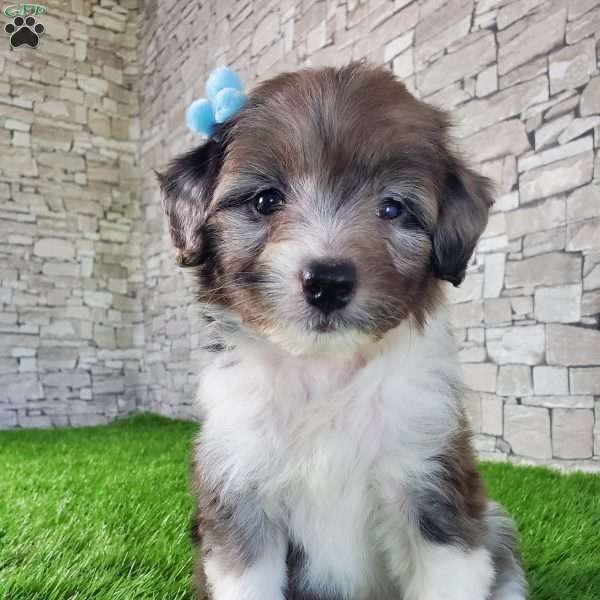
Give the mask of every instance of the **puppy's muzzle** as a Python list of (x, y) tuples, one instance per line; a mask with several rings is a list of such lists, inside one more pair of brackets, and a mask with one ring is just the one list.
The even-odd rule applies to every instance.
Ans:
[(326, 314), (344, 308), (350, 301), (356, 285), (356, 269), (352, 264), (343, 262), (315, 262), (309, 264), (302, 272), (303, 293), (308, 303)]

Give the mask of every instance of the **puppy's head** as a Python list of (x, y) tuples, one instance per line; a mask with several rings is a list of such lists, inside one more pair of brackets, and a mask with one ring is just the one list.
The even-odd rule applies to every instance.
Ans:
[(202, 300), (238, 314), (253, 329), (290, 349), (303, 352), (335, 340), (358, 342), (378, 337), (409, 317), (421, 325), (439, 300), (440, 279), (460, 285), (478, 237), (484, 229), (492, 202), (487, 181), (469, 170), (449, 148), (446, 116), (417, 100), (385, 69), (353, 65), (342, 69), (307, 70), (279, 76), (255, 88), (246, 107), (211, 140), (174, 161), (161, 179), (164, 206), (180, 264), (197, 269)]

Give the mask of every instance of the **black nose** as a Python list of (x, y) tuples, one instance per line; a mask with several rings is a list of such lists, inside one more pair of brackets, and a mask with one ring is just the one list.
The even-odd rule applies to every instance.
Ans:
[(302, 272), (303, 290), (308, 303), (326, 313), (342, 308), (349, 303), (355, 286), (356, 278), (356, 270), (352, 264), (335, 262), (331, 263), (313, 262)]

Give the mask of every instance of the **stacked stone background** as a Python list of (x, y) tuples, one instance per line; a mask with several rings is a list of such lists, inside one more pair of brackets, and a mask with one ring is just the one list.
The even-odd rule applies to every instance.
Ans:
[(0, 427), (39, 427), (104, 423), (117, 416), (130, 413), (140, 404), (145, 386), (142, 369), (144, 338), (142, 302), (141, 215), (139, 196), (139, 118), (136, 22), (138, 7), (136, 1), (53, 0), (47, 3), (49, 13), (38, 19), (47, 27), (38, 49), (11, 49), (2, 20), (0, 46)]
[[(600, 130), (600, 0), (227, 0), (200, 2), (146, 0), (140, 3), (73, 2), (69, 11), (50, 9), (68, 29), (67, 44), (76, 52), (85, 35), (88, 48), (111, 43), (124, 79), (112, 82), (113, 71), (89, 60), (72, 60), (59, 83), (40, 81), (40, 88), (71, 87), (73, 70), (107, 88), (100, 100), (84, 88), (79, 123), (64, 154), (81, 156), (88, 177), (64, 171), (72, 179), (56, 197), (67, 203), (66, 191), (76, 185), (88, 204), (102, 207), (89, 229), (71, 223), (64, 238), (75, 245), (75, 257), (62, 262), (81, 265), (82, 273), (69, 279), (67, 300), (51, 309), (44, 305), (45, 286), (58, 287), (56, 275), (49, 281), (28, 273), (50, 259), (32, 253), (43, 230), (47, 221), (14, 196), (30, 187), (47, 203), (56, 193), (39, 188), (51, 166), (44, 165), (43, 148), (33, 145), (35, 120), (26, 139), (10, 130), (1, 140), (13, 155), (36, 162), (35, 177), (2, 176), (9, 202), (26, 208), (32, 247), (5, 242), (1, 247), (19, 267), (2, 276), (4, 313), (17, 313), (14, 334), (38, 337), (40, 350), (48, 344), (48, 326), (72, 318), (62, 315), (71, 304), (91, 309), (83, 319), (102, 340), (103, 327), (115, 327), (115, 349), (98, 349), (97, 340), (81, 336), (83, 357), (70, 372), (123, 381), (118, 393), (100, 394), (87, 384), (85, 394), (103, 416), (102, 400), (176, 416), (192, 417), (196, 373), (203, 358), (201, 322), (196, 318), (191, 281), (174, 264), (153, 171), (199, 141), (185, 129), (184, 112), (190, 101), (203, 94), (205, 76), (215, 65), (231, 64), (249, 84), (299, 65), (341, 65), (361, 58), (390, 67), (417, 96), (453, 112), (457, 142), (473, 163), (496, 182), (498, 201), (462, 288), (448, 290), (467, 383), (473, 391), (466, 397), (479, 451), (487, 457), (592, 468), (600, 466)], [(49, 60), (43, 48), (21, 55), (5, 52), (1, 86), (18, 72), (23, 79)], [(112, 277), (83, 270), (82, 239), (92, 243), (98, 264), (119, 264), (126, 291), (109, 289)], [(36, 296), (36, 309), (51, 322), (38, 325), (13, 300), (21, 286)], [(108, 29), (107, 15), (125, 15), (125, 31), (113, 31), (109, 41), (95, 32)], [(21, 356), (5, 356), (8, 381), (18, 381)], [(102, 307), (87, 306), (84, 290), (110, 292)], [(13, 110), (33, 92), (23, 89), (0, 100)], [(43, 385), (46, 367), (38, 359), (27, 376)], [(98, 159), (118, 180), (98, 182)], [(101, 239), (116, 223), (124, 234), (118, 241)], [(131, 329), (130, 343), (118, 344), (121, 325)], [(102, 116), (108, 116), (108, 130), (92, 131)], [(96, 321), (100, 311), (104, 320), (117, 311), (122, 322)], [(63, 214), (69, 224), (76, 214), (72, 202)], [(46, 415), (45, 400), (32, 398), (39, 410)], [(109, 96), (126, 92), (130, 103)], [(90, 367), (85, 358), (90, 352), (98, 362)], [(19, 327), (37, 327), (32, 333), (19, 332)], [(23, 395), (14, 394), (18, 412)], [(23, 150), (14, 140), (29, 140)]]

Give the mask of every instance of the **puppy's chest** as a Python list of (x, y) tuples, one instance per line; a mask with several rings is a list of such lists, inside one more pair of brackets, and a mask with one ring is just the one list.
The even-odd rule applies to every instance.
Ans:
[(397, 509), (390, 515), (389, 507), (401, 507), (404, 503), (405, 484), (409, 474), (421, 471), (427, 457), (436, 451), (435, 444), (424, 440), (423, 423), (427, 431), (435, 425), (437, 439), (440, 433), (441, 404), (427, 395), (415, 377), (396, 372), (391, 383), (387, 369), (376, 364), (353, 375), (329, 380), (304, 373), (292, 373), (273, 382), (264, 377), (252, 379), (241, 363), (239, 369), (229, 368), (207, 381), (205, 399), (208, 414), (203, 433), (212, 468), (225, 475), (237, 494), (249, 489), (258, 491), (265, 510), (272, 519), (282, 523), (293, 547), (301, 548), (301, 577), (312, 590), (335, 589), (343, 596), (359, 598), (386, 598), (388, 586), (377, 541), (377, 532), (399, 526)]
[[(309, 413), (307, 422), (300, 421), (291, 435), (293, 441), (288, 447), (288, 453), (275, 478), (280, 480), (275, 492), (284, 508), (286, 523), (291, 543), (302, 548), (306, 563), (302, 566), (302, 578), (313, 591), (331, 588), (355, 597), (366, 595), (376, 577), (378, 557), (372, 533), (372, 520), (377, 510), (378, 499), (373, 485), (381, 450), (381, 440), (384, 433), (383, 416), (377, 406), (377, 398), (356, 398), (355, 402), (349, 401), (340, 412), (323, 416), (317, 407), (313, 415)], [(335, 400), (330, 399), (327, 412), (331, 410)]]
[(366, 592), (372, 585), (378, 562), (371, 520), (377, 512), (376, 478), (384, 447), (382, 442), (386, 437), (385, 415), (378, 385), (371, 380), (351, 386), (311, 386), (311, 381), (293, 398), (278, 397), (276, 402), (257, 413), (245, 425), (257, 448), (256, 459), (253, 485), (260, 490), (266, 504), (283, 518), (291, 543), (301, 549), (305, 562), (302, 566), (302, 577), (315, 591), (328, 586), (353, 594)]

